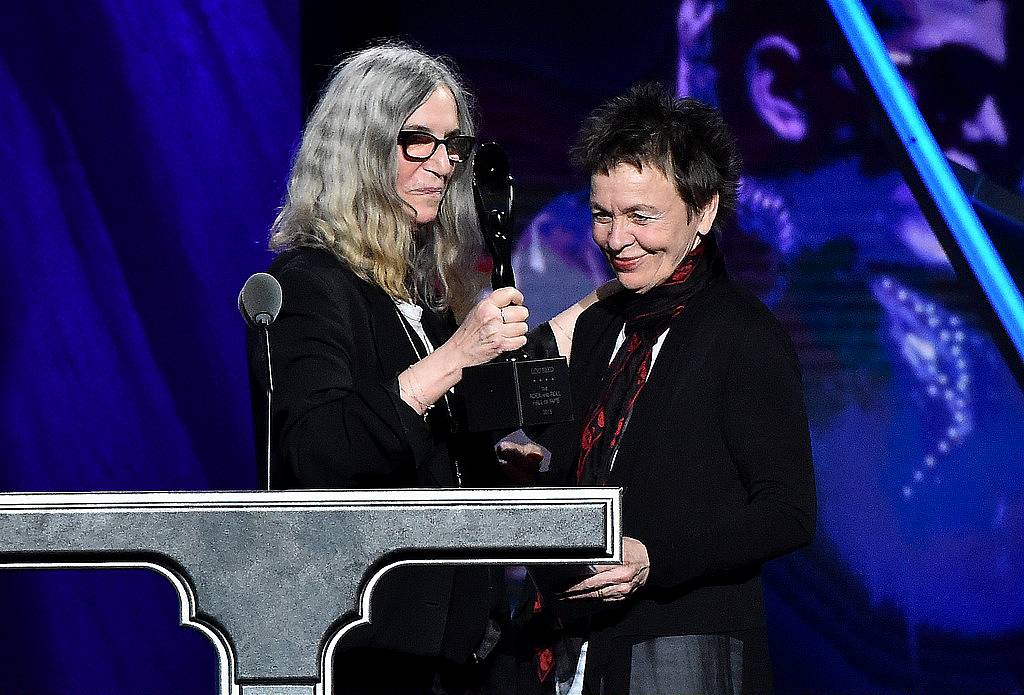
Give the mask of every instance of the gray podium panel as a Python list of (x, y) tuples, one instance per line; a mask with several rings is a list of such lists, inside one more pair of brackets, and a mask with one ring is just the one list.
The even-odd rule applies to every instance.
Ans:
[(620, 490), (604, 488), (535, 488), (517, 489), (283, 491), (269, 492), (0, 494), (0, 568), (146, 567), (169, 578), (181, 597), (181, 621), (208, 634), (220, 653), (222, 693), (236, 695), (302, 695), (332, 692), (331, 656), (343, 634), (369, 619), (369, 597), (374, 583), (387, 569), (404, 564), (518, 564), (621, 562)]

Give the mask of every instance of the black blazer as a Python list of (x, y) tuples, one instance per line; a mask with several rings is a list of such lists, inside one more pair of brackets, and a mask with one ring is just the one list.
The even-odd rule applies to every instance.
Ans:
[[(280, 254), (268, 271), (281, 282), (284, 306), (270, 330), (274, 387), (272, 421), (272, 484), (276, 489), (428, 487), (455, 487), (454, 461), (461, 465), (465, 485), (480, 486), (495, 484), (497, 467), (492, 443), (487, 437), (453, 434), (441, 405), (432, 410), (428, 423), (399, 397), (396, 375), (418, 359), (392, 299), (382, 289), (359, 278), (330, 252), (315, 248), (300, 248)], [(488, 618), (492, 589), (487, 568), (408, 567), (388, 572), (376, 586), (371, 604), (371, 634), (365, 644), (426, 656), (444, 656), (457, 661), (465, 660), (480, 641)], [(423, 312), (424, 329), (435, 346), (441, 345), (456, 328), (451, 313)], [(250, 336), (250, 363), (261, 351), (256, 336)], [(263, 395), (254, 387), (254, 413), (260, 411)]]
[[(651, 562), (648, 582), (632, 599), (595, 616), (590, 641), (595, 651), (627, 636), (644, 637), (723, 632), (761, 627), (764, 619), (759, 564), (811, 542), (815, 529), (816, 505), (810, 442), (797, 359), (788, 335), (768, 309), (721, 274), (674, 319), (624, 433), (608, 485), (624, 487), (623, 532), (646, 545)], [(583, 416), (597, 397), (624, 319), (611, 302), (599, 302), (581, 315), (576, 325), (571, 356), (571, 376), (576, 415), (574, 424), (546, 437), (553, 447), (551, 484), (572, 484)]]

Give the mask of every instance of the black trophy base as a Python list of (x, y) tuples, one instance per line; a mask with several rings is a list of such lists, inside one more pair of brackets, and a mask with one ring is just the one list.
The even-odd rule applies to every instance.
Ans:
[(558, 358), (497, 361), (464, 369), (460, 389), (465, 400), (467, 429), (473, 432), (519, 429), (524, 426), (549, 424), (568, 421), (572, 416), (569, 388), (569, 373), (567, 361), (563, 356)]

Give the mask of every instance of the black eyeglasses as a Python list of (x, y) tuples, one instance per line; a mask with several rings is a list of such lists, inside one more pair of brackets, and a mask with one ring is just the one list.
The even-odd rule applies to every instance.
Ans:
[(409, 159), (415, 161), (425, 161), (431, 158), (441, 144), (445, 145), (449, 161), (453, 163), (461, 163), (467, 161), (472, 152), (476, 140), (473, 136), (457, 134), (444, 139), (439, 139), (428, 132), (416, 130), (401, 130), (398, 135), (398, 142), (405, 156)]

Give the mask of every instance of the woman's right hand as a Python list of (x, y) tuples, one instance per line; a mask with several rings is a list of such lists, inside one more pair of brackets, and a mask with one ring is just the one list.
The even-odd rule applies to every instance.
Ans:
[(523, 304), (523, 294), (513, 286), (496, 290), (476, 304), (453, 335), (442, 347), (453, 352), (454, 358), (461, 368), (488, 362), (504, 352), (522, 348), (526, 343), (528, 310)]

